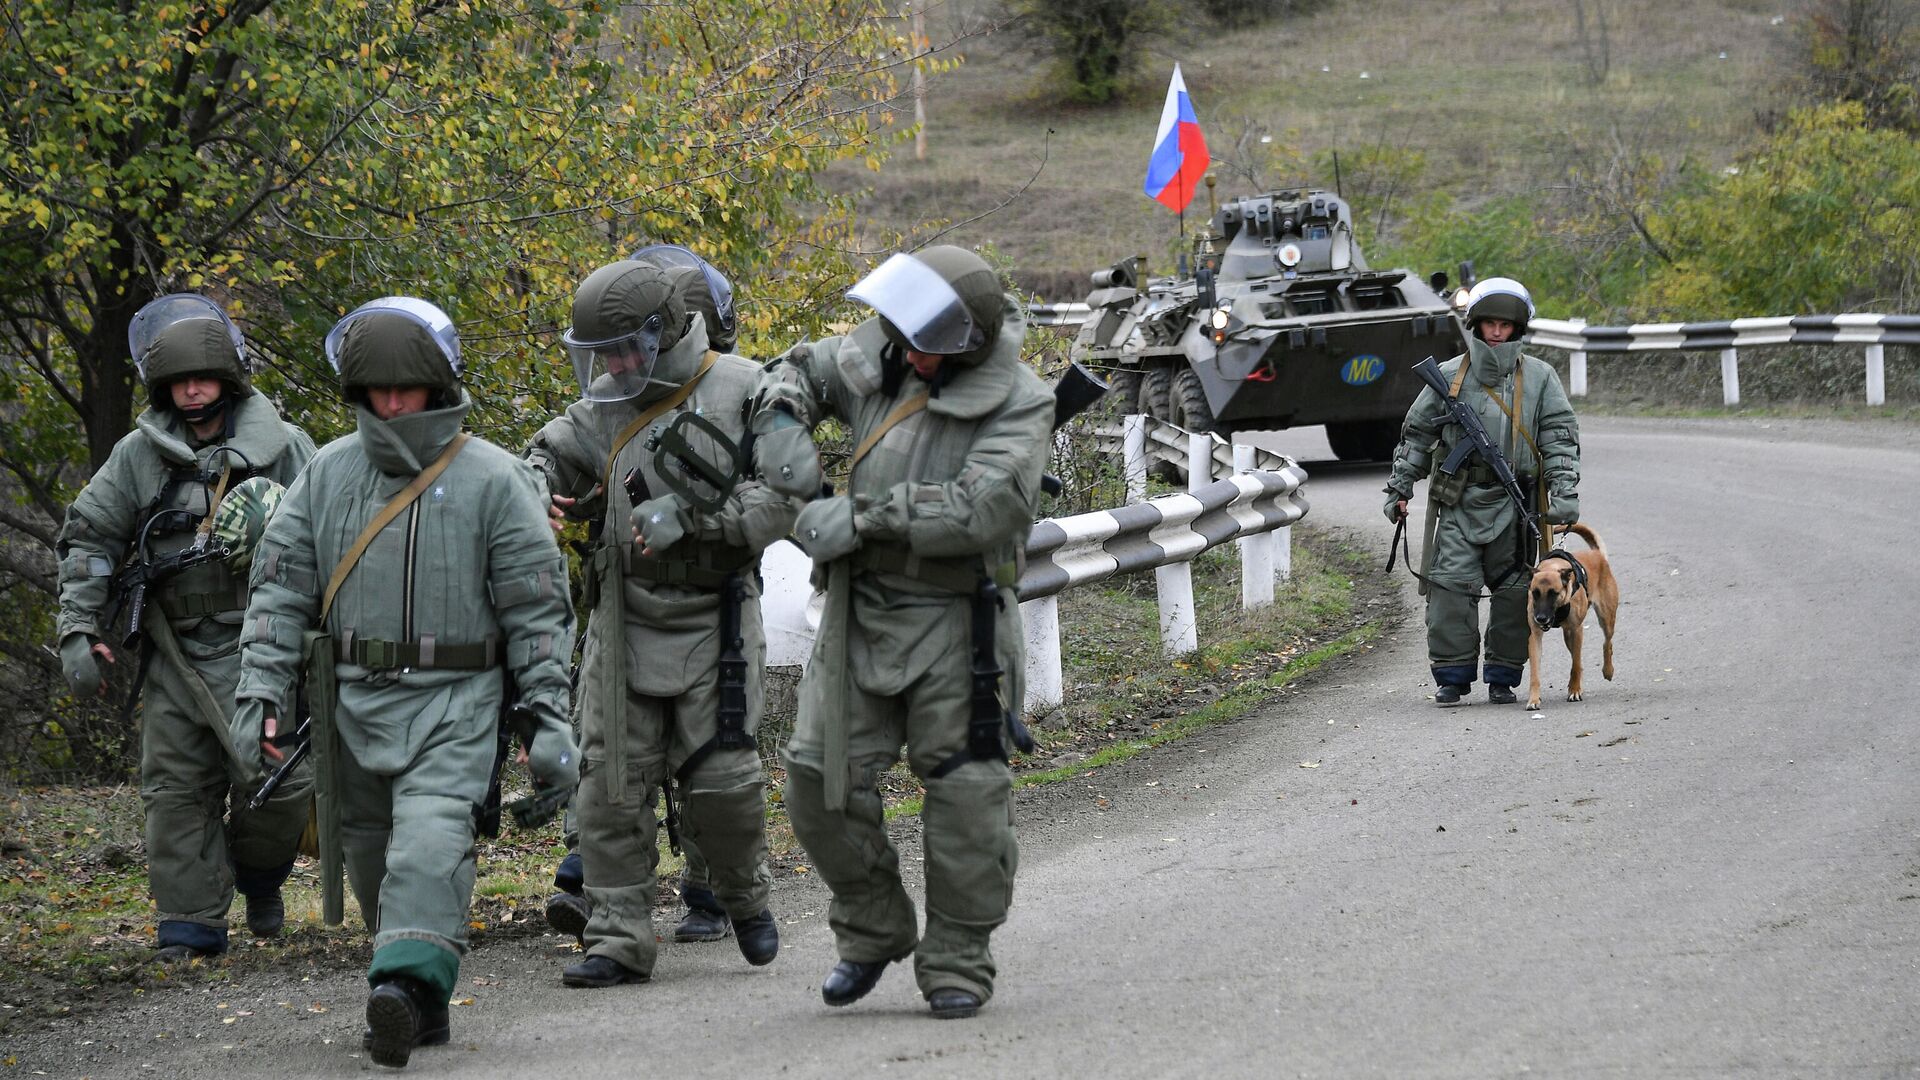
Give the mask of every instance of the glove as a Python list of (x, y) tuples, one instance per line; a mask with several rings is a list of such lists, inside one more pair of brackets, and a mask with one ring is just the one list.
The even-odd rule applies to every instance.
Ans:
[(1579, 521), (1579, 501), (1577, 493), (1562, 495), (1550, 495), (1548, 501), (1548, 509), (1545, 519), (1550, 525), (1569, 525)]
[(543, 787), (571, 791), (578, 783), (580, 774), (579, 755), (569, 728), (565, 723), (549, 720), (543, 722), (528, 753), (528, 765), (533, 778)]
[(230, 742), (235, 757), (249, 777), (258, 777), (265, 771), (267, 762), (260, 745), (264, 738), (264, 719), (270, 703), (260, 698), (239, 698), (236, 703), (236, 708), (230, 724)]
[(855, 522), (854, 501), (845, 495), (812, 501), (800, 510), (792, 532), (796, 543), (816, 562), (824, 563), (834, 561), (851, 553), (859, 547), (860, 541)]
[(99, 696), (104, 677), (98, 659), (92, 651), (94, 641), (85, 633), (71, 633), (62, 638), (59, 650), (63, 671), (72, 692), (76, 697)]
[(1390, 523), (1398, 524), (1400, 520), (1400, 511), (1398, 505), (1400, 501), (1408, 499), (1410, 497), (1393, 491), (1389, 489), (1383, 509), (1383, 513)]
[(655, 553), (663, 552), (681, 540), (693, 527), (690, 509), (677, 495), (669, 494), (645, 500), (633, 509), (631, 516), (633, 526), (644, 547)]
[(809, 430), (790, 414), (781, 409), (769, 408), (754, 418), (755, 437), (753, 454), (755, 471), (773, 491), (792, 497), (811, 498), (820, 492), (823, 478), (817, 450)]
[(901, 484), (895, 486), (884, 501), (863, 503), (858, 515), (857, 530), (860, 536), (902, 541), (908, 537), (910, 520), (908, 485)]

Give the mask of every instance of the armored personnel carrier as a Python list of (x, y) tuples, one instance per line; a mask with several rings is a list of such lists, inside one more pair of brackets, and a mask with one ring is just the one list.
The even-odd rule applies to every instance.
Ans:
[(1192, 431), (1232, 432), (1324, 424), (1332, 450), (1344, 461), (1389, 458), (1405, 413), (1422, 385), (1410, 368), (1428, 354), (1443, 359), (1464, 351), (1464, 324), (1448, 297), (1447, 275), (1438, 272), (1425, 282), (1407, 269), (1371, 270), (1353, 239), (1351, 209), (1336, 193), (1302, 189), (1232, 199), (1211, 218), (1211, 234), (1198, 240), (1193, 275), (1142, 280), (1140, 260), (1125, 260), (1093, 275), (1090, 311), (1071, 348), (1072, 358), (1110, 373), (1121, 409), (1147, 413)]

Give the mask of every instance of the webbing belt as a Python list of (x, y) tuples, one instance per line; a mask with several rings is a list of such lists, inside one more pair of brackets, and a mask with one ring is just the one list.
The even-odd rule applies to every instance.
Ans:
[[(971, 595), (978, 590), (982, 569), (982, 560), (977, 557), (932, 557), (916, 556), (892, 545), (859, 548), (849, 557), (856, 568), (867, 571), (893, 574), (909, 578), (921, 583), (959, 594)], [(997, 586), (1005, 588), (1013, 585), (1015, 565), (1010, 562), (995, 568), (992, 576)]]
[(737, 549), (721, 547), (701, 547), (692, 559), (674, 559), (641, 555), (639, 544), (629, 542), (618, 545), (623, 574), (626, 578), (654, 584), (678, 585), (707, 590), (718, 590), (724, 587), (730, 575), (752, 564), (755, 557), (750, 553)]
[(158, 597), (159, 606), (168, 617), (177, 619), (196, 618), (228, 612), (245, 610), (248, 602), (248, 592), (245, 584), (239, 584), (221, 591), (175, 595), (163, 591)]
[(416, 641), (395, 641), (357, 638), (350, 631), (342, 633), (336, 642), (336, 660), (379, 670), (401, 669), (482, 670), (494, 667), (502, 658), (498, 640), (491, 637), (479, 643), (439, 643), (429, 634)]

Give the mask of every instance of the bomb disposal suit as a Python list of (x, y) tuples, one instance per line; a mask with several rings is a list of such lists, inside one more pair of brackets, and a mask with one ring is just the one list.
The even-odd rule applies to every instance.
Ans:
[[(848, 293), (879, 313), (847, 334), (796, 346), (768, 365), (754, 420), (761, 474), (797, 493), (818, 489), (820, 469), (807, 433), (830, 416), (847, 424), (854, 448), (845, 493), (814, 500), (803, 509), (794, 534), (826, 581), (827, 599), (811, 661), (802, 680), (796, 731), (782, 755), (788, 770), (786, 802), (797, 835), (834, 893), (829, 914), (841, 961), (822, 988), (828, 1004), (845, 1005), (868, 992), (887, 963), (914, 954), (917, 981), (938, 1015), (967, 1016), (992, 994), (995, 968), (988, 937), (1007, 917), (1017, 860), (1003, 724), (1005, 705), (1022, 702), (1023, 629), (1012, 585), (1039, 499), (1054, 406), (1051, 394), (1020, 358), (1025, 319), (982, 259), (958, 247), (941, 246), (890, 258)], [(876, 778), (899, 758), (903, 742), (910, 767), (926, 788), (923, 812), (927, 913), (922, 937), (888, 835)], [(999, 702), (974, 701), (974, 642), (989, 634), (1000, 675), (982, 684)], [(993, 718), (974, 732), (977, 703)], [(975, 603), (985, 585), (994, 598), (984, 612)]]
[[(584, 766), (575, 808), (589, 912), (584, 938), (588, 958), (563, 973), (569, 986), (600, 986), (649, 978), (657, 956), (651, 913), (657, 890), (656, 802), (669, 779), (679, 787), (682, 836), (704, 856), (711, 896), (724, 910), (749, 962), (767, 963), (777, 951), (777, 930), (767, 907), (771, 876), (766, 863), (764, 780), (754, 738), (763, 707), (764, 636), (760, 617), (758, 563), (763, 548), (785, 534), (794, 519), (795, 501), (741, 473), (746, 408), (761, 369), (749, 360), (711, 351), (704, 316), (689, 309), (662, 268), (626, 259), (595, 270), (577, 289), (567, 341), (584, 397), (540, 431), (526, 455), (552, 492), (578, 516), (602, 522), (586, 568), (590, 617), (578, 681)], [(723, 624), (737, 627), (743, 700), (722, 723)], [(701, 478), (689, 463), (698, 461), (734, 475), (717, 484)]]
[[(326, 352), (357, 415), (357, 431), (326, 445), (288, 491), (255, 557), (234, 740), (258, 746), (264, 716), (287, 722), (304, 664), (314, 717), (324, 858), (331, 804), (349, 882), (373, 937), (368, 1041), (377, 1063), (404, 1064), (413, 1045), (446, 1041), (446, 1004), (467, 944), (476, 819), (489, 785), (504, 694), (512, 694), (538, 717), (528, 761), (536, 781), (565, 786), (577, 779), (577, 759), (567, 722), (572, 621), (565, 565), (546, 520), (538, 477), (518, 458), (459, 429), (470, 405), (459, 384), (459, 341), (448, 316), (424, 300), (397, 297), (374, 301), (347, 315), (327, 337)], [(392, 389), (419, 390), (424, 407), (382, 418)], [(377, 514), (398, 504), (405, 507), (372, 532)]]
[[(719, 354), (731, 353), (736, 339), (737, 318), (731, 282), (717, 269), (684, 246), (653, 243), (634, 252), (630, 261), (648, 263), (661, 269), (688, 312), (698, 314), (706, 326), (709, 349)], [(677, 835), (684, 865), (678, 888), (686, 910), (671, 935), (675, 942), (717, 941), (733, 935), (727, 908), (714, 896), (707, 865), (695, 841), (683, 830)], [(554, 929), (583, 939), (590, 908), (584, 897), (584, 872), (578, 846), (577, 814), (569, 807), (564, 835), (569, 852), (555, 872), (555, 885), (562, 890), (546, 903), (547, 920)], [(747, 677), (754, 681), (747, 694), (760, 695), (758, 665), (751, 665)], [(578, 722), (579, 699), (576, 694), (575, 736), (581, 738)], [(653, 394), (664, 395), (672, 391), (655, 387)], [(593, 528), (600, 528), (603, 519), (595, 518)], [(663, 418), (661, 427), (671, 422)]]
[[(222, 952), (227, 946), (227, 915), (236, 885), (248, 899), (248, 922), (258, 935), (277, 933), (281, 922), (280, 891), (308, 816), (310, 771), (298, 772), (257, 812), (244, 806), (261, 777), (227, 745), (234, 687), (240, 671), (240, 625), (247, 598), (245, 551), (236, 536), (225, 557), (200, 560), (146, 589), (140, 654), (105, 645), (115, 574), (124, 565), (160, 566), (195, 547), (212, 554), (224, 537), (211, 534), (213, 501), (226, 502), (252, 476), (258, 485), (289, 485), (315, 451), (311, 439), (251, 390), (241, 334), (215, 303), (195, 294), (176, 294), (151, 302), (134, 317), (129, 334), (133, 360), (152, 401), (68, 510), (57, 544), (61, 588), (58, 624), (63, 665), (75, 694), (97, 694), (106, 653), (142, 666), (141, 789), (152, 894), (158, 907), (158, 941), (163, 959)], [(173, 384), (188, 379), (216, 379), (223, 390), (216, 401), (183, 408), (174, 401)]]
[[(1437, 469), (1464, 437), (1459, 424), (1449, 421), (1442, 398), (1427, 387), (1409, 408), (1393, 461), (1385, 509), (1389, 520), (1397, 520), (1399, 502), (1409, 498), (1415, 483), (1431, 474), (1423, 555), (1430, 662), (1436, 684), (1455, 698), (1475, 681), (1482, 656), (1478, 600), (1482, 587), (1491, 591), (1482, 675), (1499, 701), (1521, 680), (1527, 656), (1526, 588), (1538, 551), (1531, 550), (1518, 511), (1485, 462), (1474, 456), (1450, 478)], [(1523, 353), (1520, 339), (1535, 309), (1523, 285), (1508, 278), (1489, 278), (1478, 283), (1469, 295), (1469, 352), (1439, 365), (1453, 397), (1470, 405), (1501, 449), (1538, 513), (1544, 496), (1546, 522), (1567, 524), (1578, 518), (1579, 442), (1577, 421), (1555, 369), (1545, 361)], [(1485, 320), (1510, 322), (1512, 338), (1492, 345), (1480, 335)]]

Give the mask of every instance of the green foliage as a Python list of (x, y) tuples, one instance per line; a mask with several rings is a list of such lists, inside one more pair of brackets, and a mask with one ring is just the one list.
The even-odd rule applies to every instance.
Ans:
[[(651, 240), (683, 241), (727, 271), (739, 287), (742, 350), (769, 352), (830, 318), (854, 243), (849, 199), (823, 193), (814, 177), (828, 163), (853, 157), (876, 168), (892, 135), (869, 124), (869, 109), (895, 92), (892, 71), (907, 42), (892, 36), (877, 0), (753, 0), (626, 9), (522, 0), (20, 0), (10, 5), (0, 57), (0, 415), (0, 497), (0, 590), (24, 581), (43, 611), (53, 592), (48, 548), (65, 500), (127, 430), (138, 398), (124, 348), (128, 320), (150, 298), (174, 290), (202, 290), (226, 303), (267, 368), (258, 383), (322, 442), (349, 426), (319, 344), (337, 317), (373, 296), (407, 292), (442, 304), (462, 331), (478, 431), (511, 447), (576, 394), (556, 340), (574, 284), (592, 268)], [(30, 626), (0, 618), (0, 650), (14, 662), (49, 667)]]
[(1728, 173), (1678, 196), (1650, 220), (1650, 228), (1674, 261), (1655, 270), (1639, 296), (1640, 307), (1654, 317), (1681, 319), (1872, 310), (1911, 310), (1920, 298), (1920, 150), (1913, 138), (1899, 131), (1870, 125), (1865, 107), (1855, 101), (1798, 112)]
[(1869, 125), (1920, 134), (1920, 21), (1911, 0), (1811, 0), (1798, 24), (1801, 40), (1797, 78), (1802, 91), (1818, 101), (1858, 102)]
[(1115, 101), (1129, 88), (1143, 52), (1143, 43), (1171, 27), (1173, 13), (1167, 5), (1151, 0), (1010, 0), (1010, 10), (1020, 18), (1034, 48), (1053, 60), (1061, 94), (1067, 101), (1083, 104), (1105, 104)]

